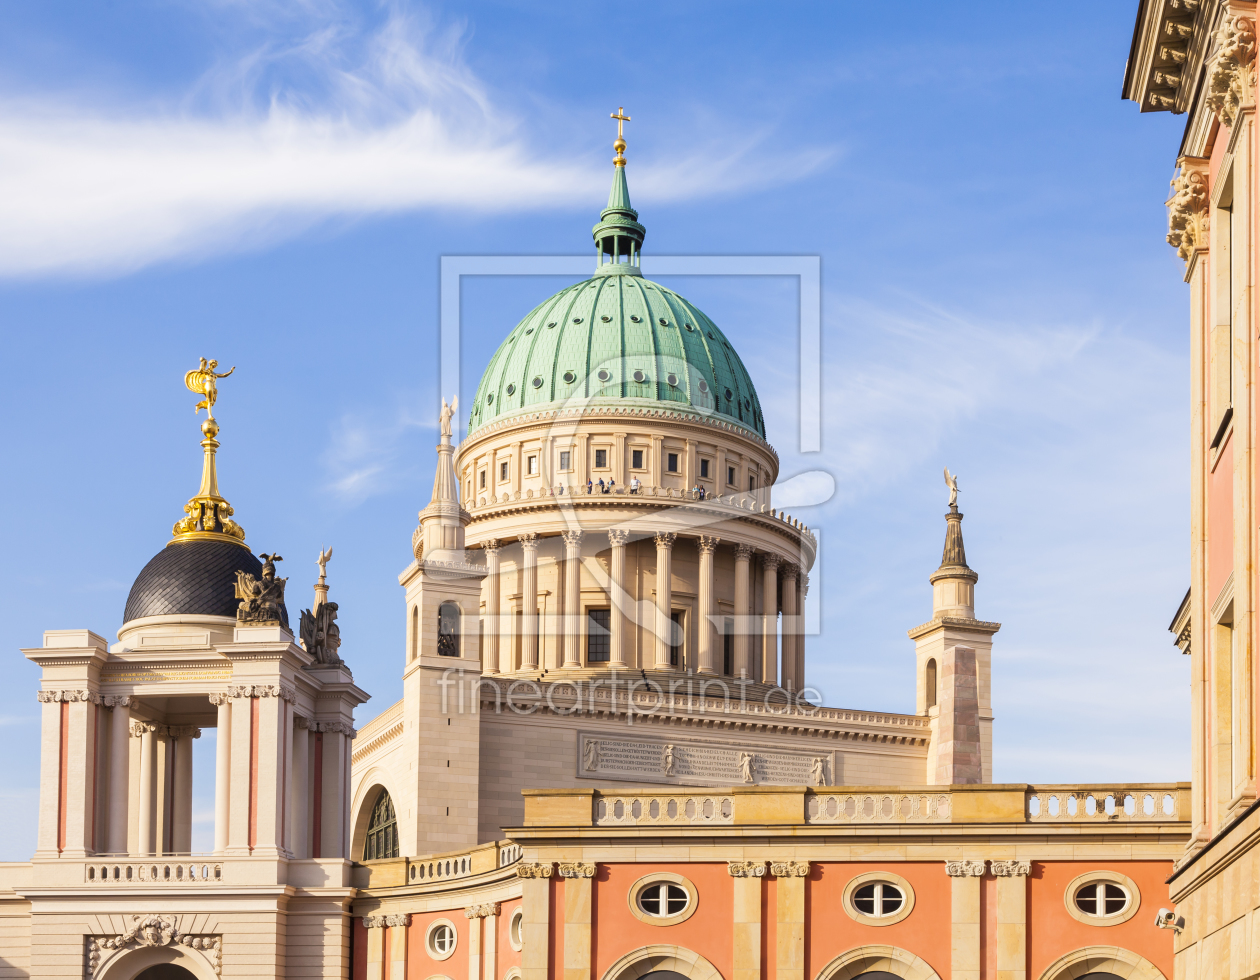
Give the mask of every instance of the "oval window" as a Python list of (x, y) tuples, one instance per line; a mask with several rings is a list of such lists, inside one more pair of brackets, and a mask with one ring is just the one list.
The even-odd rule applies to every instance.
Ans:
[(540, 376), (536, 376), (532, 381), (532, 385), (537, 389), (542, 387), (544, 383), (544, 379)]
[(583, 322), (582, 318), (580, 317), (576, 317), (571, 321), (575, 324), (579, 324)]
[(699, 390), (703, 393), (707, 393), (709, 389), (707, 383), (704, 379), (699, 379), (698, 386)]
[(733, 397), (733, 393), (728, 387), (725, 391), (725, 397), (729, 402)]
[(486, 400), (487, 404), (493, 403), (494, 398), (493, 393), (487, 393)]
[(547, 324), (547, 328), (550, 329), (554, 328), (557, 324), (553, 321)]
[(429, 931), (428, 942), (430, 956), (440, 959), (444, 959), (452, 953), (455, 947), (456, 938), (454, 930), (448, 923), (439, 923)]
[(900, 887), (887, 882), (871, 882), (860, 887), (853, 893), (852, 904), (861, 913), (874, 917), (880, 917), (892, 915), (900, 911), (906, 901)]
[(506, 393), (510, 396), (514, 394), (516, 389), (514, 383), (510, 383), (506, 388)]
[(688, 331), (693, 331), (694, 327), (689, 323), (685, 323), (684, 326)]
[(566, 371), (562, 376), (564, 381), (568, 384), (572, 384), (576, 380), (576, 376), (574, 372), (570, 371)]
[(632, 376), (635, 382), (642, 383), (646, 380), (646, 376), (644, 372), (640, 370), (637, 370), (633, 372)]
[(1075, 903), (1078, 909), (1087, 915), (1099, 917), (1113, 916), (1124, 912), (1129, 902), (1128, 893), (1119, 885), (1108, 882), (1091, 882), (1078, 889), (1075, 898)]
[(632, 322), (637, 323), (641, 322), (641, 317), (632, 314), (630, 318)]
[(607, 382), (611, 377), (610, 372), (604, 369), (600, 369), (597, 373), (598, 379), (602, 382)]
[(531, 327), (526, 329), (525, 334), (526, 332), (526, 335), (532, 334), (535, 328)]
[(652, 883), (640, 891), (638, 901), (640, 909), (649, 916), (664, 918), (680, 914), (687, 908), (690, 898), (687, 892), (682, 886), (671, 883)]
[(678, 379), (676, 375), (671, 373), (667, 375), (666, 382), (672, 387), (676, 387), (678, 383)]
[(659, 318), (658, 323), (663, 326), (668, 326), (668, 320), (664, 318)]
[(600, 319), (603, 322), (607, 323), (611, 321), (611, 317), (607, 315), (602, 315)]
[(706, 331), (706, 334), (709, 339), (715, 339), (713, 333), (710, 329), (710, 331)]

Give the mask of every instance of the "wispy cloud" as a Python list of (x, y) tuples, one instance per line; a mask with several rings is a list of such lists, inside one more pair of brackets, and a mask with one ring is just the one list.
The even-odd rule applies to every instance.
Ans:
[(370, 412), (348, 412), (334, 423), (323, 461), (329, 490), (342, 504), (356, 505), (371, 497), (390, 490), (415, 469), (404, 461), (406, 447), (405, 436), (417, 428), (434, 428), (431, 421), (422, 422), (412, 409), (400, 405), (392, 413)]
[[(392, 9), (381, 24), (366, 30), (342, 15), (336, 3), (306, 3), (290, 14), (302, 22), (263, 39), (213, 68), (173, 105), (103, 105), (94, 96), (0, 95), (0, 275), (116, 274), (165, 260), (263, 245), (286, 238), (320, 221), (426, 208), (502, 211), (553, 207), (599, 197), (607, 179), (606, 166), (580, 154), (538, 155), (523, 138), (521, 121), (502, 111), (463, 60), (459, 27), (440, 29), (417, 14)], [(768, 133), (753, 131), (719, 154), (701, 138), (683, 158), (636, 167), (635, 194), (647, 199), (687, 197), (800, 177), (831, 159), (830, 149), (778, 152), (766, 149)], [(266, 3), (254, 18), (282, 16)], [(246, 16), (238, 4), (220, 4)]]

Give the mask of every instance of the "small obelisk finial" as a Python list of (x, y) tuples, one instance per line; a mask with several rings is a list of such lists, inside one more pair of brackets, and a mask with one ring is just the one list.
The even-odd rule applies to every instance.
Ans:
[(610, 114), (610, 118), (618, 120), (618, 130), (617, 137), (614, 143), (614, 148), (616, 155), (613, 162), (617, 167), (624, 167), (626, 163), (624, 152), (626, 148), (626, 143), (624, 139), (623, 126), (625, 121), (631, 121), (631, 117), (624, 114), (624, 107), (619, 107), (617, 112)]
[(242, 527), (230, 519), (234, 512), (227, 500), (220, 495), (217, 482), (216, 452), (219, 445), (216, 438), (220, 428), (213, 416), (213, 408), (217, 399), (216, 381), (231, 374), (235, 367), (224, 373), (216, 373), (218, 362), (201, 357), (199, 367), (186, 373), (185, 378), (186, 387), (203, 398), (195, 407), (195, 413), (205, 407), (208, 417), (202, 423), (203, 472), (198, 492), (184, 507), (186, 516), (175, 523), (173, 530), (173, 541), (208, 539), (228, 540), (243, 545), (245, 535)]

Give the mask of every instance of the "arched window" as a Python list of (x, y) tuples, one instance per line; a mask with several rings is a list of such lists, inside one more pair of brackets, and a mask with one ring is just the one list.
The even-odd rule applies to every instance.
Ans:
[(410, 659), (414, 659), (417, 656), (419, 644), (419, 613), (418, 606), (413, 606), (411, 618), (410, 653)]
[(937, 663), (934, 658), (929, 660), (926, 666), (925, 678), (926, 698), (926, 706), (930, 708), (937, 705)]
[(399, 849), (396, 816), (388, 791), (382, 790), (373, 809), (364, 846), (363, 861), (399, 857)]
[(439, 656), (459, 657), (460, 653), (460, 626), (461, 614), (458, 605), (453, 602), (443, 602), (439, 608), (438, 651)]

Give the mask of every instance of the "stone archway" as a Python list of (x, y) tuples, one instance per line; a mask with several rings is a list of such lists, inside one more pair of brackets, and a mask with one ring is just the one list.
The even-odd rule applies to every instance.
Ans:
[(613, 963), (603, 975), (602, 980), (633, 980), (649, 974), (661, 980), (672, 974), (691, 980), (724, 980), (718, 970), (706, 959), (693, 951), (677, 945), (657, 944), (636, 949), (626, 954)]
[(1160, 970), (1147, 960), (1137, 954), (1122, 948), (1111, 946), (1092, 946), (1076, 950), (1054, 961), (1041, 975), (1040, 980), (1071, 980), (1091, 974), (1112, 974), (1132, 980), (1167, 980)]
[[(219, 976), (213, 965), (199, 952), (183, 946), (145, 946), (116, 955), (101, 963), (97, 970), (89, 974), (90, 980), (219, 980)], [(153, 972), (160, 969), (166, 972)]]
[(848, 950), (828, 962), (816, 975), (816, 980), (852, 980), (864, 974), (889, 974), (902, 980), (941, 980), (935, 970), (925, 961), (916, 955), (897, 947), (885, 945), (869, 945)]
[[(354, 861), (361, 861), (368, 828), (373, 809), (382, 792), (388, 793), (395, 802), (398, 798), (391, 788), (389, 774), (380, 767), (376, 766), (363, 775), (352, 800), (350, 836), (351, 842), (350, 858)], [(404, 842), (407, 838), (403, 829), (402, 816), (399, 814), (399, 830), (400, 854), (407, 854)]]

